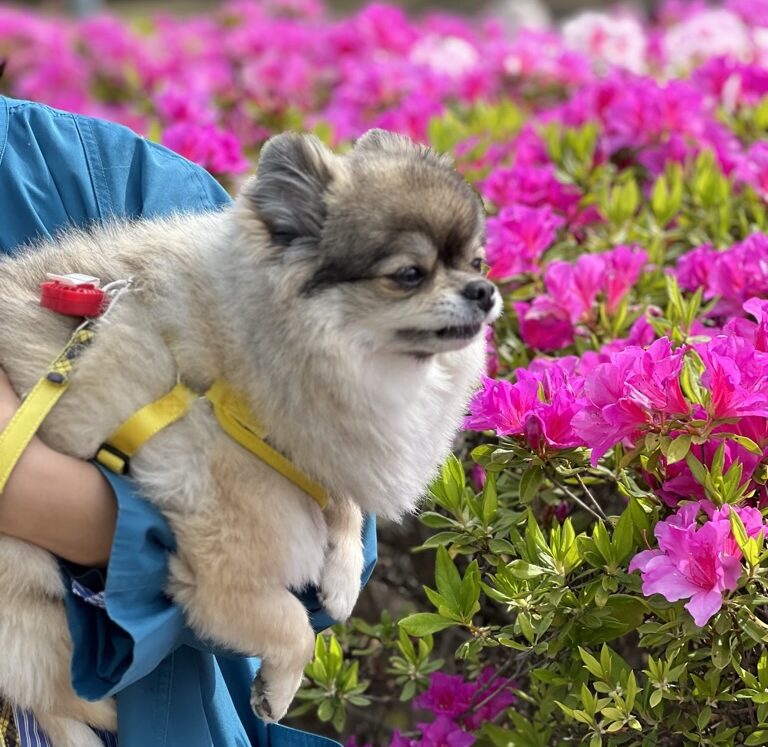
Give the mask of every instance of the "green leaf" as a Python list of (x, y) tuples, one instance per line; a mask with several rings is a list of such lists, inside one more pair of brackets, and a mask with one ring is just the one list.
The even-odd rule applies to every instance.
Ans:
[(744, 550), (749, 538), (744, 525), (736, 510), (729, 506), (729, 514), (731, 529), (735, 540), (740, 549)]
[(523, 635), (529, 643), (533, 644), (535, 641), (535, 632), (529, 614), (525, 612), (521, 612), (517, 618), (517, 622)]
[(635, 550), (635, 530), (630, 510), (628, 507), (622, 514), (617, 523), (613, 531), (612, 546), (616, 562), (621, 563)]
[(457, 522), (453, 519), (445, 516), (436, 512), (426, 511), (419, 515), (419, 520), (426, 526), (433, 529), (444, 529), (458, 526)]
[(597, 521), (593, 528), (592, 539), (594, 540), (595, 546), (600, 553), (607, 564), (610, 564), (614, 562), (610, 539), (607, 531), (602, 521)]
[(545, 475), (544, 471), (541, 466), (532, 463), (524, 473), (521, 479), (519, 489), (520, 499), (523, 504), (529, 504), (535, 497), (544, 479)]
[(670, 465), (680, 461), (685, 458), (689, 451), (691, 446), (691, 436), (687, 434), (683, 434), (678, 436), (672, 441), (667, 450), (666, 456), (667, 464)]
[(328, 699), (322, 701), (319, 706), (317, 712), (318, 717), (321, 721), (326, 722), (330, 721), (333, 715), (334, 706), (332, 700)]
[(479, 610), (480, 606), (478, 602), (481, 588), (480, 581), (480, 573), (477, 559), (473, 560), (468, 566), (461, 584), (459, 599), (460, 605), (459, 610), (463, 619), (467, 622), (470, 622), (472, 618)]
[(413, 636), (418, 637), (438, 632), (448, 628), (457, 624), (455, 621), (447, 619), (441, 615), (432, 613), (415, 613), (401, 620), (399, 624), (405, 629), (407, 633)]
[(761, 747), (768, 744), (768, 729), (759, 729), (754, 731), (745, 739), (744, 744), (747, 747)]
[(745, 436), (728, 434), (728, 438), (736, 442), (751, 453), (762, 456), (763, 452), (762, 448), (752, 440)]
[(602, 666), (598, 660), (583, 648), (579, 646), (578, 650), (585, 667), (589, 670), (589, 672), (599, 679), (603, 678), (604, 674)]
[(498, 506), (498, 499), (496, 487), (496, 476), (489, 472), (486, 477), (486, 481), (483, 489), (482, 512), (482, 520), (487, 525), (491, 523), (496, 513)]
[(571, 636), (574, 642), (583, 645), (591, 645), (608, 642), (624, 635), (635, 629), (642, 623), (647, 607), (646, 601), (624, 594), (612, 594), (608, 598), (605, 605), (602, 609), (595, 609), (592, 615), (594, 619), (594, 627), (586, 626), (589, 616), (584, 615), (584, 626), (575, 626), (571, 630)]
[(518, 559), (508, 564), (507, 568), (512, 575), (516, 578), (523, 579), (528, 579), (535, 578), (544, 574), (547, 573), (547, 570), (537, 565), (532, 564), (520, 559)]
[(437, 549), (436, 561), (435, 578), (438, 592), (446, 601), (452, 611), (458, 614), (461, 606), (460, 602), (461, 588), (462, 581), (459, 572), (445, 547), (440, 545)]

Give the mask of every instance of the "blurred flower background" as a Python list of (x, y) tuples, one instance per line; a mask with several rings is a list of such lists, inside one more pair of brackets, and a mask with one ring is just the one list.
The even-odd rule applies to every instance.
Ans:
[(315, 0), (234, 0), (221, 4), (145, 5), (75, 1), (25, 8), (0, 5), (0, 91), (119, 121), (202, 164), (232, 190), (252, 167), (266, 138), (285, 129), (307, 130), (342, 151), (369, 127), (387, 127), (450, 154), (487, 203), (487, 269), (505, 297), (505, 312), (488, 339), (488, 372), (474, 397), (454, 456), (433, 484), (420, 517), (380, 529), (380, 563), (350, 622), (321, 637), (291, 718), (296, 723), (342, 736), (351, 746), (562, 747), (566, 745), (768, 745), (768, 551), (765, 547), (768, 456), (768, 0), (677, 0), (586, 9), (581, 2), (516, 0), (481, 3), (331, 4)]

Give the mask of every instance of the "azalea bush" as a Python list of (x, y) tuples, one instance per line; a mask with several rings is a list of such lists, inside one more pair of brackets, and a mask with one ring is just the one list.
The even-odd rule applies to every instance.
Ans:
[(512, 30), (498, 21), (437, 16), (413, 20), (391, 5), (371, 5), (350, 18), (334, 20), (313, 0), (228, 3), (207, 18), (156, 18), (131, 27), (108, 16), (67, 24), (0, 8), (0, 60), (5, 60), (4, 92), (122, 121), (204, 165), (233, 188), (269, 134), (287, 128), (311, 130), (341, 150), (370, 126), (388, 127), (450, 153), (487, 202), (487, 269), (505, 297), (505, 311), (488, 340), (488, 371), (469, 408), (457, 452), (432, 486), (424, 510), (399, 531), (383, 525), (379, 569), (353, 620), (320, 639), (292, 717), (343, 734), (350, 745), (559, 747), (567, 745), (763, 745), (768, 743), (768, 554), (765, 546), (768, 458), (768, 1), (665, 2), (650, 19), (628, 14), (584, 14), (556, 29)]

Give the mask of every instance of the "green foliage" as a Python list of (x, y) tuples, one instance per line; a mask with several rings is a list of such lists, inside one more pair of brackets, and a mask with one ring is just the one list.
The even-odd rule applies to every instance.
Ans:
[(334, 634), (327, 637), (318, 636), (316, 640), (315, 656), (312, 662), (306, 667), (305, 674), (311, 683), (311, 687), (305, 687), (298, 693), (297, 698), (302, 703), (291, 712), (291, 716), (298, 716), (315, 709), (321, 721), (330, 722), (336, 730), (341, 731), (345, 723), (347, 706), (365, 706), (370, 704), (370, 700), (362, 694), (368, 689), (368, 682), (358, 682), (359, 661), (345, 661), (342, 647)]
[[(412, 549), (422, 577), (398, 625), (386, 616), (374, 625), (356, 620), (339, 629), (345, 660), (335, 638), (318, 649), (318, 660), (307, 671), (313, 685), (303, 697), (337, 725), (355, 697), (387, 704), (389, 723), (409, 726), (396, 709), (427, 689), (430, 675), (446, 667), (474, 680), (486, 666), (517, 683), (517, 703), (477, 731), (477, 747), (591, 747), (768, 744), (768, 551), (763, 533), (750, 537), (736, 511), (729, 513), (733, 537), (744, 557), (737, 589), (725, 595), (723, 606), (705, 628), (698, 628), (682, 604), (643, 594), (640, 574), (628, 570), (637, 553), (657, 546), (653, 529), (666, 510), (651, 488), (667, 480), (668, 467), (685, 464), (709, 500), (717, 507), (741, 506), (768, 477), (768, 466), (759, 466), (752, 480), (744, 480), (742, 463), (725, 458), (728, 440), (761, 457), (761, 447), (745, 436), (719, 432), (711, 419), (666, 415), (661, 425), (640, 438), (631, 450), (619, 444), (594, 467), (585, 449), (532, 449), (523, 439), (471, 436), (459, 457), (450, 457), (431, 487)], [(593, 209), (603, 218), (581, 234), (560, 235), (545, 258), (571, 260), (586, 252), (602, 252), (621, 244), (638, 244), (648, 251), (651, 267), (610, 314), (601, 296), (593, 315), (583, 318), (575, 344), (565, 352), (580, 354), (622, 337), (643, 313), (655, 331), (685, 350), (680, 385), (686, 399), (706, 412), (712, 408), (710, 389), (702, 385), (703, 362), (694, 349), (703, 319), (716, 302), (698, 293), (686, 293), (666, 270), (684, 253), (707, 242), (720, 249), (768, 227), (766, 207), (748, 187), (736, 189), (708, 151), (685, 163), (669, 163), (663, 173), (651, 177), (631, 151), (596, 159), (600, 128), (594, 122), (572, 129), (553, 122), (538, 129), (560, 181), (581, 191), (581, 209)], [(429, 136), (437, 149), (458, 152), (458, 167), (474, 181), (485, 175), (482, 156), (490, 146), (518, 132), (527, 118), (523, 103), (458, 110), (432, 123)], [(522, 343), (512, 314), (495, 325), (502, 377), (531, 362)], [(768, 98), (729, 123), (744, 138), (762, 139), (768, 131)], [(508, 301), (529, 300), (542, 292), (541, 277), (518, 276), (502, 288)], [(481, 490), (468, 479), (469, 471), (479, 464), (486, 476)], [(719, 447), (706, 466), (700, 459), (705, 442)], [(367, 679), (359, 684), (353, 662), (360, 662)], [(341, 672), (351, 672), (346, 689), (340, 685)], [(555, 517), (567, 503), (571, 515)]]

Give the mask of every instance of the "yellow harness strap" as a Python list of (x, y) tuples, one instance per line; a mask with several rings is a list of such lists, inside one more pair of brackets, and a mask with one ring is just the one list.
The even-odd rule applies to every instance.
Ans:
[(140, 409), (129, 418), (111, 435), (106, 443), (101, 446), (95, 457), (103, 466), (118, 474), (126, 474), (129, 469), (129, 461), (143, 444), (163, 429), (184, 416), (197, 396), (192, 390), (182, 384), (177, 384), (169, 393)]
[[(259, 458), (313, 498), (324, 509), (329, 497), (324, 489), (301, 471), (289, 460), (266, 443), (263, 439), (267, 434), (253, 417), (243, 399), (222, 380), (217, 380), (203, 396), (210, 401), (219, 424), (225, 432), (243, 447)], [(143, 444), (162, 429), (184, 416), (198, 395), (183, 384), (179, 384), (166, 395), (142, 408), (129, 418), (99, 449), (96, 458), (103, 466), (120, 474), (126, 473), (129, 468), (129, 460)]]
[[(94, 334), (87, 324), (78, 328), (44, 375), (24, 399), (6, 428), (0, 434), (0, 494), (4, 489), (9, 477), (22, 454), (46, 417), (69, 386), (71, 373), (76, 359), (92, 341)], [(244, 400), (222, 380), (216, 380), (204, 396), (210, 401), (219, 424), (226, 433), (242, 446), (292, 482), (311, 497), (324, 509), (329, 497), (325, 490), (264, 441), (267, 434), (251, 414)], [(179, 382), (169, 393), (140, 409), (124, 422), (99, 449), (95, 458), (103, 466), (119, 475), (129, 472), (130, 459), (142, 445), (163, 429), (183, 417), (199, 395)]]
[(328, 503), (328, 495), (324, 488), (310, 478), (285, 457), (266, 443), (263, 439), (267, 435), (263, 428), (253, 417), (243, 399), (230, 389), (224, 381), (218, 379), (204, 395), (213, 405), (214, 413), (220, 425), (225, 432), (242, 446), (255, 455), (314, 499), (323, 510)]
[(90, 343), (94, 334), (87, 325), (80, 327), (75, 331), (65, 347), (53, 362), (46, 373), (26, 396), (5, 429), (0, 434), (0, 493), (3, 492), (11, 474), (22, 454), (48, 414), (70, 385), (70, 374), (73, 369), (74, 362)]

